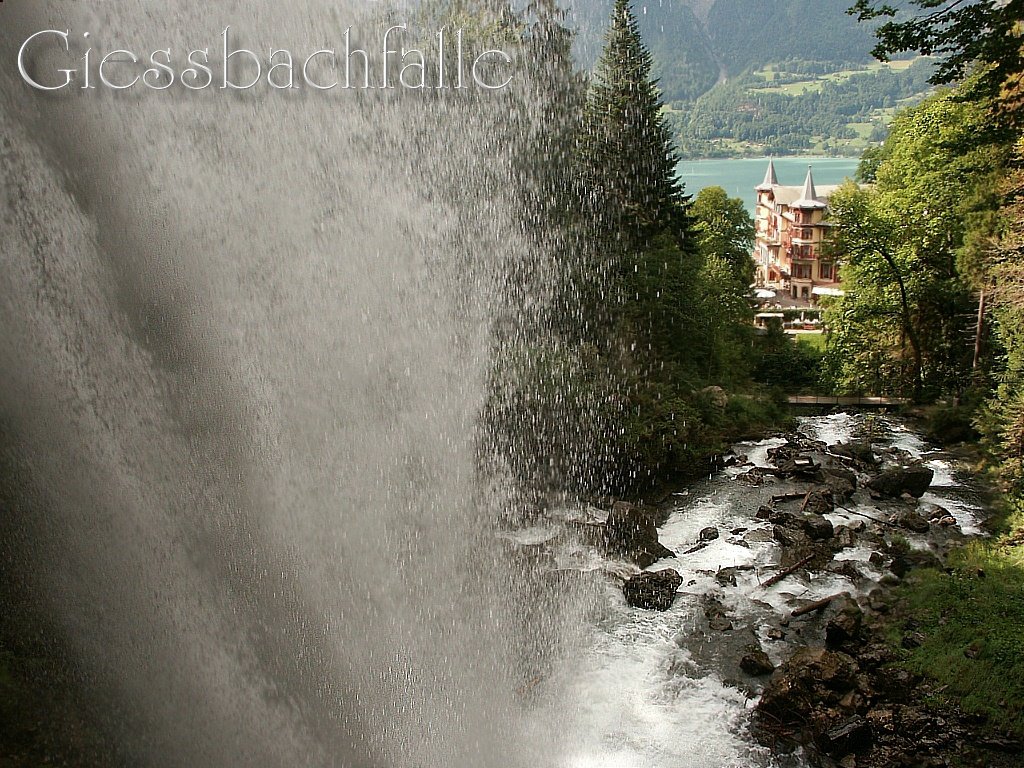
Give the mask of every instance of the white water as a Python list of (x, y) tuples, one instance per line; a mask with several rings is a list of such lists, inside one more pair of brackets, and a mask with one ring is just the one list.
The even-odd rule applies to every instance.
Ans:
[[(753, 488), (735, 480), (744, 469), (730, 469), (682, 494), (676, 509), (660, 531), (660, 540), (678, 555), (655, 563), (649, 570), (673, 567), (684, 577), (674, 606), (664, 613), (628, 608), (617, 586), (607, 585), (603, 612), (592, 628), (589, 651), (552, 686), (567, 685), (573, 706), (550, 716), (557, 717), (568, 756), (562, 768), (746, 768), (777, 765), (772, 757), (752, 740), (747, 724), (755, 699), (734, 680), (723, 680), (721, 669), (756, 636), (776, 665), (783, 659), (783, 646), (765, 635), (772, 620), (792, 609), (794, 599), (815, 599), (845, 591), (867, 593), (883, 573), (867, 563), (872, 548), (862, 545), (839, 552), (836, 560), (852, 559), (868, 579), (856, 588), (848, 578), (828, 572), (792, 576), (766, 590), (760, 582), (776, 570), (780, 550), (771, 537), (771, 525), (753, 518), (758, 506), (785, 489), (783, 481)], [(921, 439), (894, 421), (892, 437), (877, 442), (902, 447), (936, 469), (935, 485), (923, 499), (953, 510), (965, 531), (977, 531), (981, 508), (962, 499), (964, 491), (945, 460), (933, 456)], [(799, 429), (807, 436), (833, 443), (851, 439), (862, 418), (843, 414), (803, 419)], [(735, 629), (727, 633), (708, 631), (703, 617), (702, 596), (713, 595), (723, 603)], [(734, 447), (757, 465), (766, 466), (766, 450), (785, 441), (768, 440)], [(697, 541), (700, 529), (714, 525), (722, 535), (697, 553), (681, 554)], [(720, 568), (754, 566), (736, 573), (737, 587), (720, 585), (713, 576)], [(597, 554), (575, 552), (576, 563), (597, 570), (603, 563)], [(856, 509), (881, 517), (887, 516), (858, 491)], [(862, 518), (838, 511), (829, 518), (838, 525)], [(921, 537), (908, 536), (919, 546), (925, 546)], [(740, 527), (748, 530), (734, 535), (729, 532)]]

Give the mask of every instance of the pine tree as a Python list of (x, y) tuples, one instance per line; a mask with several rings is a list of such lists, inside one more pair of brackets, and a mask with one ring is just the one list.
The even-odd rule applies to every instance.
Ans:
[(679, 161), (656, 82), (651, 76), (652, 56), (641, 40), (638, 22), (627, 0), (616, 0), (604, 48), (593, 76), (586, 109), (585, 161), (601, 214), (610, 219), (611, 226), (620, 226), (627, 219), (641, 228), (674, 226), (684, 234), (686, 199), (674, 171)]

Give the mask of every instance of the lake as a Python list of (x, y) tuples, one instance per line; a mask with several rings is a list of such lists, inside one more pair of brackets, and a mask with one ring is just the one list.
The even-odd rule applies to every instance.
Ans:
[[(685, 185), (686, 193), (695, 195), (706, 186), (722, 186), (730, 196), (742, 198), (753, 216), (755, 203), (755, 187), (763, 181), (768, 162), (768, 157), (757, 158), (689, 160), (680, 161), (677, 169)], [(808, 165), (812, 165), (815, 183), (821, 185), (838, 184), (848, 177), (852, 178), (859, 163), (859, 158), (834, 157), (800, 157), (776, 157), (774, 161), (779, 184), (797, 186), (804, 182)]]

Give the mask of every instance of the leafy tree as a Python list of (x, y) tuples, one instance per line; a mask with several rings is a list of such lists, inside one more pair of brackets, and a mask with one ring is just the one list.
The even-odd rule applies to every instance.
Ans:
[(691, 211), (699, 249), (704, 258), (719, 257), (728, 264), (732, 280), (744, 290), (754, 281), (754, 266), (751, 256), (755, 236), (754, 223), (741, 198), (730, 198), (721, 186), (710, 186), (702, 189), (693, 201)]
[(1002, 211), (1006, 227), (991, 256), (990, 270), (995, 340), (1002, 353), (1001, 368), (997, 372), (994, 389), (980, 420), (982, 430), (994, 454), (1000, 458), (1003, 475), (1011, 481), (1018, 496), (1024, 491), (1024, 138), (1016, 144), (1014, 160), (1003, 186), (1005, 201)]
[(830, 366), (837, 381), (845, 388), (907, 394), (920, 399), (962, 391), (971, 367), (973, 311), (970, 268), (964, 257), (970, 224), (986, 205), (983, 189), (1002, 161), (999, 149), (989, 146), (971, 146), (970, 137), (978, 133), (987, 117), (981, 105), (965, 102), (949, 91), (897, 116), (877, 169), (875, 189), (842, 188), (829, 200), (833, 226), (829, 247), (842, 263), (845, 297), (830, 308), (827, 320), (833, 331), (829, 349)]
[(935, 85), (961, 82), (977, 63), (983, 65), (984, 71), (976, 81), (977, 97), (983, 100), (991, 99), (1007, 108), (996, 110), (1010, 125), (1020, 126), (1024, 117), (1019, 100), (999, 101), (1007, 83), (1018, 82), (1024, 68), (1023, 30), (1024, 4), (1021, 0), (910, 0), (909, 5), (921, 11), (918, 15), (910, 15), (880, 0), (858, 0), (848, 11), (862, 20), (890, 19), (876, 29), (877, 44), (871, 53), (884, 62), (893, 54), (910, 51), (939, 56), (942, 61), (933, 78)]

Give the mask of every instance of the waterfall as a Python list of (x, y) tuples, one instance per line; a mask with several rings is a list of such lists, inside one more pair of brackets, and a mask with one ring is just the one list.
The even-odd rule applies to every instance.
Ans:
[[(0, 187), (6, 196), (0, 228), (0, 424), (3, 442), (5, 567), (39, 605), (70, 650), (84, 694), (130, 764), (161, 766), (537, 766), (552, 746), (523, 737), (518, 717), (523, 653), (539, 643), (523, 612), (534, 574), (497, 543), (492, 524), (507, 498), (477, 480), (478, 421), (489, 369), (492, 324), (505, 307), (502, 278), (531, 251), (514, 217), (508, 151), (501, 140), (502, 99), (378, 92), (73, 91), (47, 95), (26, 87), (14, 65), (21, 42), (39, 29), (72, 30), (74, 55), (92, 43), (142, 50), (212, 45), (228, 23), (252, 50), (337, 46), (346, 25), (369, 24), (366, 4), (341, 5), (323, 0), (152, 3), (128, 0), (87, 3), (41, 0), (4, 9), (0, 45)], [(55, 47), (30, 63), (52, 72), (69, 58)]]

